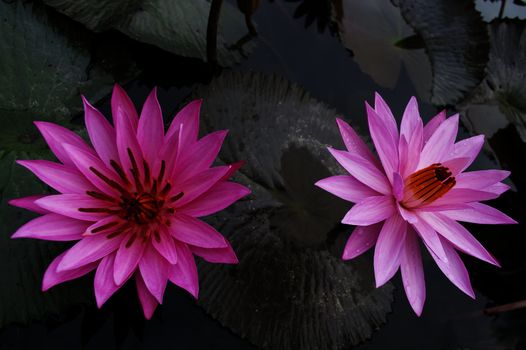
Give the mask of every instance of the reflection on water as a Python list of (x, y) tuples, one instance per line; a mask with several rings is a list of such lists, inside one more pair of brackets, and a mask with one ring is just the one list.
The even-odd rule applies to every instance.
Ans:
[[(145, 45), (114, 31), (95, 34), (79, 24), (52, 9), (41, 7), (34, 17), (28, 4), (12, 12), (18, 1), (0, 2), (0, 73), (0, 114), (4, 131), (0, 131), (0, 187), (2, 228), (0, 278), (14, 285), (2, 285), (0, 307), (2, 325), (15, 321), (26, 325), (9, 325), (0, 332), (0, 348), (120, 348), (145, 348), (165, 346), (184, 348), (252, 348), (251, 342), (271, 348), (297, 348), (298, 338), (339, 350), (372, 335), (359, 349), (403, 348), (408, 349), (524, 349), (525, 309), (488, 315), (483, 310), (526, 299), (526, 291), (521, 283), (526, 278), (525, 233), (526, 204), (525, 139), (526, 56), (525, 7), (521, 0), (483, 1), (398, 0), (394, 1), (324, 0), (262, 1), (253, 16), (259, 37), (249, 42), (255, 48), (228, 53), (229, 45), (222, 45), (218, 54), (242, 60), (230, 70), (277, 74), (301, 86), (322, 104), (297, 101), (286, 109), (283, 105), (288, 92), (279, 90), (280, 85), (252, 83), (279, 96), (266, 102), (268, 115), (281, 121), (274, 123), (261, 112), (262, 102), (242, 95), (244, 91), (258, 92), (257, 87), (239, 87), (239, 99), (209, 110), (204, 127), (214, 127), (225, 121), (216, 116), (234, 116), (242, 121), (240, 131), (233, 131), (223, 157), (228, 157), (228, 150), (246, 156), (251, 165), (242, 170), (243, 181), (252, 182), (263, 200), (244, 203), (214, 220), (240, 242), (240, 257), (247, 261), (239, 270), (221, 270), (202, 263), (203, 306), (217, 321), (177, 288), (168, 289), (165, 303), (150, 322), (143, 321), (133, 288), (124, 288), (100, 311), (92, 303), (91, 276), (77, 285), (68, 284), (54, 294), (42, 294), (38, 289), (42, 266), (61, 246), (8, 240), (10, 232), (29, 218), (6, 206), (5, 201), (25, 191), (46, 191), (37, 181), (12, 171), (14, 158), (46, 158), (41, 140), (31, 132), (31, 119), (43, 117), (77, 126), (79, 93), (91, 94), (104, 112), (110, 110), (106, 92), (114, 80), (125, 82), (137, 106), (142, 104), (148, 90), (157, 84), (162, 105), (176, 110), (190, 94), (205, 94), (230, 73), (223, 71), (213, 80), (213, 70), (197, 58), (206, 57), (201, 32), (193, 43), (192, 35), (152, 37), (153, 27), (122, 30)], [(417, 94), (425, 121), (443, 107), (462, 112), (462, 138), (482, 132), (488, 140), (474, 168), (498, 167), (511, 170), (512, 190), (491, 203), (519, 221), (520, 225), (501, 227), (474, 225), (468, 227), (502, 263), (501, 270), (465, 257), (477, 295), (475, 302), (464, 296), (441, 275), (428, 256), (424, 256), (428, 302), (422, 318), (416, 318), (405, 301), (400, 281), (395, 279), (394, 303), (387, 292), (370, 290), (372, 256), (363, 256), (354, 265), (338, 261), (339, 247), (351, 229), (337, 223), (342, 204), (307, 189), (309, 179), (336, 171), (322, 154), (324, 144), (334, 144), (338, 138), (332, 116), (338, 113), (361, 130), (366, 129), (363, 101), (372, 98), (374, 90), (381, 92), (399, 117), (410, 96)], [(367, 318), (345, 313), (375, 293), (384, 306), (367, 305)], [(230, 30), (226, 19), (226, 38), (243, 39), (247, 32), (237, 18)], [(221, 102), (222, 88), (216, 88), (209, 94)], [(188, 28), (203, 27), (203, 15)], [(227, 16), (238, 3), (229, 0)], [(221, 296), (240, 297), (224, 304)], [(122, 1), (130, 8), (139, 1)], [(296, 139), (285, 146), (278, 140)], [(322, 271), (324, 277), (306, 278)], [(239, 232), (231, 225), (242, 221)], [(74, 18), (81, 23), (94, 18)], [(349, 309), (337, 308), (339, 300)], [(263, 253), (255, 249), (265, 242)], [(192, 23), (192, 14), (184, 18)]]

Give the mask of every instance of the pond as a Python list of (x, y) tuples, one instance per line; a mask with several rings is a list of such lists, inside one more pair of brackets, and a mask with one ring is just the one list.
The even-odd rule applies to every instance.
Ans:
[[(439, 2), (428, 0), (280, 0), (196, 1), (140, 0), (38, 1), (0, 0), (0, 279), (0, 349), (52, 348), (59, 349), (125, 349), (167, 347), (186, 349), (351, 349), (526, 349), (526, 263), (525, 215), (526, 167), (526, 5), (524, 1), (447, 0)], [(72, 130), (86, 141), (94, 138), (85, 125), (81, 94), (110, 121), (112, 114), (112, 87), (120, 83), (139, 112), (155, 86), (165, 125), (190, 101), (202, 99), (199, 137), (218, 130), (229, 130), (215, 165), (244, 163), (232, 180), (247, 187), (252, 193), (204, 220), (229, 240), (239, 264), (215, 264), (198, 257), (199, 298), (169, 282), (162, 301), (149, 320), (145, 318), (134, 282), (126, 282), (98, 309), (93, 286), (95, 271), (42, 292), (41, 285), (47, 266), (74, 243), (27, 239), (11, 239), (12, 234), (36, 215), (7, 203), (18, 197), (56, 193), (56, 187), (68, 186), (56, 177), (45, 184), (15, 161), (31, 159), (62, 161), (58, 145), (51, 152), (33, 122), (53, 122)], [(420, 316), (415, 315), (400, 273), (376, 289), (374, 248), (351, 260), (341, 259), (346, 242), (355, 227), (340, 223), (352, 204), (313, 185), (321, 179), (347, 173), (333, 158), (326, 147), (345, 148), (335, 118), (348, 122), (371, 149), (378, 144), (370, 133), (365, 101), (374, 107), (376, 92), (388, 103), (399, 126), (408, 101), (415, 95), (424, 124), (444, 109), (448, 117), (460, 113), (457, 141), (482, 134), (485, 144), (468, 170), (501, 169), (512, 172), (504, 182), (511, 189), (486, 202), (519, 222), (511, 226), (462, 223), (502, 266), (498, 267), (461, 252), (476, 298), (470, 298), (447, 279), (424, 244), (420, 242), (425, 280), (425, 305)], [(166, 151), (159, 142), (147, 139), (153, 157)], [(143, 205), (131, 220), (142, 225)], [(173, 202), (189, 200), (185, 190)]]

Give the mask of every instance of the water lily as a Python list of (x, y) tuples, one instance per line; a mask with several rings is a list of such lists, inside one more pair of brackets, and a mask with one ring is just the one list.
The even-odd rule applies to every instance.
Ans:
[(419, 237), (439, 267), (453, 284), (469, 296), (474, 297), (468, 273), (456, 250), (498, 266), (497, 260), (457, 221), (485, 224), (509, 224), (517, 222), (501, 212), (480, 202), (496, 198), (510, 187), (500, 181), (509, 176), (509, 171), (495, 170), (465, 171), (479, 153), (484, 142), (483, 134), (456, 142), (459, 119), (458, 114), (447, 118), (444, 112), (439, 113), (424, 126), (414, 96), (409, 102), (404, 112), (399, 132), (397, 124), (389, 107), (380, 95), (376, 94), (374, 109), (366, 103), (369, 128), (374, 145), (378, 154), (378, 159), (349, 125), (338, 118), (337, 122), (347, 151), (328, 149), (350, 175), (337, 175), (318, 181), (316, 185), (333, 194), (348, 201), (356, 203), (342, 219), (342, 223), (356, 226), (344, 249), (343, 259), (351, 259), (363, 253), (375, 245), (374, 264), (376, 287), (383, 286), (400, 268), (406, 295), (417, 316), (421, 314), (425, 299), (425, 285), (419, 241)]
[(163, 297), (168, 280), (186, 290), (197, 298), (199, 289), (194, 254), (210, 262), (234, 264), (239, 261), (226, 239), (211, 226), (198, 219), (222, 210), (250, 192), (245, 186), (227, 181), (242, 164), (212, 166), (228, 131), (217, 131), (198, 139), (200, 101), (192, 101), (178, 113), (165, 134), (161, 109), (154, 89), (147, 99), (139, 117), (133, 104), (122, 88), (116, 85), (111, 100), (113, 127), (104, 116), (84, 99), (85, 123), (93, 147), (88, 145), (75, 133), (58, 125), (45, 122), (35, 123), (60, 163), (43, 160), (24, 160), (18, 162), (59, 193), (45, 196), (34, 196), (11, 200), (10, 204), (43, 214), (17, 230), (12, 238), (32, 238), (53, 241), (78, 241), (51, 263), (44, 276), (42, 286), (44, 291), (60, 283), (80, 277), (95, 269), (94, 285), (96, 300), (99, 307), (129, 279), (134, 278), (145, 317), (150, 318)]

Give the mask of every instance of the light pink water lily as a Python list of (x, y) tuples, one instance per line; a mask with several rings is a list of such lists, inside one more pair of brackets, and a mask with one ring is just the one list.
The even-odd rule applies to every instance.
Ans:
[(88, 146), (77, 134), (60, 126), (45, 122), (35, 123), (60, 163), (43, 160), (18, 161), (60, 194), (28, 197), (12, 200), (10, 204), (44, 214), (19, 228), (12, 238), (31, 238), (55, 241), (79, 241), (51, 263), (44, 275), (42, 286), (44, 291), (60, 283), (80, 277), (95, 269), (94, 285), (96, 300), (99, 307), (129, 279), (134, 278), (145, 317), (150, 318), (163, 297), (168, 280), (186, 290), (197, 298), (199, 289), (194, 254), (210, 262), (233, 264), (239, 262), (230, 245), (218, 231), (198, 218), (212, 214), (225, 208), (250, 192), (247, 188), (239, 184), (227, 181), (242, 164), (212, 166), (228, 131), (216, 131), (198, 140), (200, 101), (192, 101), (178, 113), (165, 134), (161, 109), (154, 89), (147, 99), (139, 117), (132, 102), (120, 86), (115, 86), (111, 100), (113, 125), (84, 99), (85, 121), (92, 147)]
[(351, 174), (334, 176), (318, 181), (316, 185), (333, 194), (348, 201), (356, 203), (343, 218), (342, 223), (356, 226), (344, 249), (343, 259), (351, 259), (363, 253), (375, 245), (374, 264), (376, 287), (383, 286), (400, 268), (406, 295), (417, 316), (421, 314), (425, 299), (425, 285), (419, 241), (419, 237), (439, 267), (452, 283), (469, 296), (474, 297), (468, 273), (456, 250), (498, 266), (498, 262), (458, 221), (486, 224), (509, 224), (517, 222), (501, 212), (480, 202), (496, 198), (510, 187), (502, 182), (510, 172), (498, 170), (465, 171), (479, 153), (484, 142), (482, 135), (455, 142), (458, 129), (459, 118), (457, 114), (446, 119), (445, 112), (441, 112), (424, 126), (414, 96), (409, 102), (404, 112), (399, 132), (395, 118), (385, 101), (377, 94), (374, 109), (366, 103), (369, 128), (379, 159), (371, 151), (348, 124), (338, 118), (337, 123), (347, 150), (343, 151), (328, 148), (332, 155)]

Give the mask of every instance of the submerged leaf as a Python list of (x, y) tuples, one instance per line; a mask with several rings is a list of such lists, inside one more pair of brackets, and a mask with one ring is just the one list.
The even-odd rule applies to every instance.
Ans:
[(250, 74), (226, 73), (206, 87), (199, 87), (193, 95), (204, 98), (202, 120), (208, 130), (230, 128), (230, 134), (222, 150), (221, 159), (228, 163), (238, 159), (248, 161), (235, 180), (249, 186), (254, 194), (211, 219), (232, 244), (240, 261), (239, 265), (229, 266), (199, 262), (201, 289), (199, 303), (223, 324), (260, 347), (276, 349), (315, 349), (320, 348), (345, 349), (366, 339), (385, 321), (385, 316), (390, 310), (392, 286), (375, 289), (371, 264), (359, 259), (347, 263), (341, 259), (344, 243), (352, 228), (338, 223), (350, 204), (335, 198), (314, 186), (314, 182), (340, 170), (327, 151), (325, 145), (339, 140), (334, 111), (314, 100), (302, 89), (278, 77)]
[(401, 12), (407, 22), (423, 40), (432, 66), (433, 76), (431, 95), (431, 102), (438, 105), (445, 105), (457, 103), (478, 84), (484, 77), (484, 69), (488, 60), (488, 35), (485, 25), (471, 0), (446, 0), (442, 1), (428, 0), (398, 0)]

